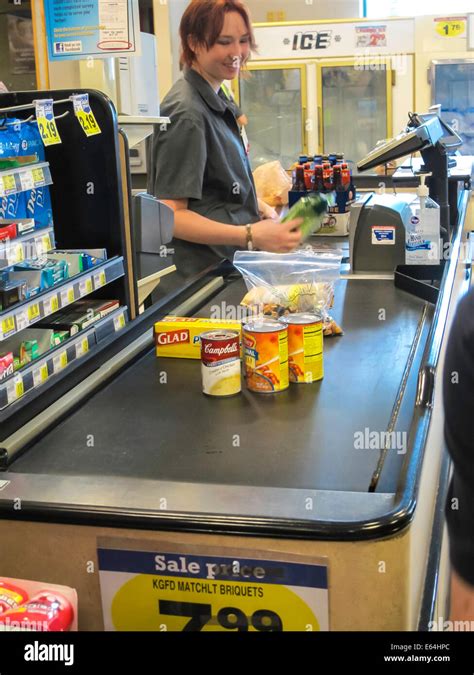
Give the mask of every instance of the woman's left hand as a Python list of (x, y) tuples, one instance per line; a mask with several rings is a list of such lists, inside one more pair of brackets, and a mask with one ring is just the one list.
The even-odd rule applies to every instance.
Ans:
[(258, 206), (260, 214), (261, 219), (268, 219), (279, 220), (279, 217), (275, 209), (259, 198), (258, 199)]

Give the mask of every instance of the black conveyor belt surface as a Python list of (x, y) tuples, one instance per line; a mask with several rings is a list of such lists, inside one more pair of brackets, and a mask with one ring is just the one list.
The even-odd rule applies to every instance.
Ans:
[[(257, 395), (243, 390), (242, 395), (225, 399), (210, 399), (201, 393), (200, 362), (195, 360), (157, 359), (152, 350), (97, 393), (79, 409), (42, 438), (10, 467), (12, 472), (73, 475), (103, 475), (192, 482), (353, 491), (366, 491), (379, 456), (378, 451), (354, 449), (354, 434), (367, 428), (380, 431), (386, 430), (423, 309), (423, 302), (395, 288), (392, 281), (370, 280), (352, 280), (338, 282), (333, 315), (345, 329), (344, 337), (325, 339), (325, 377), (322, 382), (309, 385), (293, 385), (285, 392), (275, 395)], [(198, 315), (207, 316), (213, 304), (237, 305), (246, 291), (241, 279), (224, 288)], [(166, 373), (167, 383), (160, 383), (161, 373)]]

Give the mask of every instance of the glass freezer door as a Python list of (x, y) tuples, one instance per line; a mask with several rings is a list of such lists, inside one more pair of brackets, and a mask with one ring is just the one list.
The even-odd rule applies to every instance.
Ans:
[(249, 73), (247, 77), (241, 77), (239, 81), (239, 90), (237, 96), (239, 107), (248, 118), (246, 130), (250, 146), (250, 160), (253, 169), (266, 162), (279, 160), (286, 170), (298, 159), (298, 155), (307, 150), (304, 120), (306, 116), (306, 75), (305, 66), (254, 66), (248, 68)]
[(369, 62), (358, 69), (354, 61), (341, 61), (318, 64), (318, 123), (319, 153), (343, 153), (347, 161), (356, 162), (368, 154), (376, 145), (378, 141), (392, 136), (392, 72), (388, 59), (386, 63), (378, 61), (374, 69)]
[(433, 61), (431, 65), (432, 99), (432, 104), (441, 104), (441, 116), (461, 137), (464, 143), (459, 149), (463, 155), (474, 155), (474, 59), (466, 59), (464, 60)]

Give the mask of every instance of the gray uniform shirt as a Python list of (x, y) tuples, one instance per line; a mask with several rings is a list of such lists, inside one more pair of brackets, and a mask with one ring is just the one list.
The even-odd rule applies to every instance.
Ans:
[[(170, 117), (171, 122), (165, 130), (157, 126), (152, 137), (148, 179), (148, 192), (160, 199), (188, 199), (188, 208), (201, 215), (221, 223), (243, 225), (260, 220), (254, 182), (248, 158), (231, 105), (222, 93), (216, 94), (208, 82), (192, 69), (185, 69), (184, 76), (175, 83), (162, 102), (160, 114)], [(231, 259), (236, 248), (231, 246), (211, 246), (214, 251)]]

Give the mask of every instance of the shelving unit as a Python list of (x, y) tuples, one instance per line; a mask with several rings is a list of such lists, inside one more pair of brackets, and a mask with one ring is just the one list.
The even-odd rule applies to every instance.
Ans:
[(54, 248), (55, 247), (54, 232), (54, 228), (51, 227), (42, 229), (26, 234), (22, 236), (0, 242), (0, 270), (4, 269), (27, 259), (38, 257)]
[(0, 197), (7, 196), (35, 188), (51, 185), (52, 181), (50, 170), (48, 162), (42, 162), (32, 165), (27, 165), (22, 167), (0, 170)]

